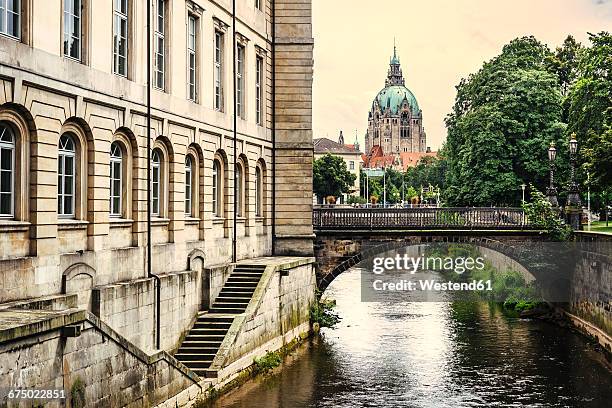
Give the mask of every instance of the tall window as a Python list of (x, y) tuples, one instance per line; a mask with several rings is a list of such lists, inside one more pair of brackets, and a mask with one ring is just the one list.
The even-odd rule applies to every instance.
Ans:
[(113, 38), (113, 72), (118, 75), (127, 76), (128, 62), (127, 63), (128, 49), (128, 0), (114, 0)]
[(244, 180), (244, 176), (242, 166), (239, 164), (237, 164), (235, 170), (236, 195), (235, 199), (236, 201), (236, 215), (240, 217), (244, 214), (243, 208), (244, 202), (243, 192)]
[(262, 9), (262, 4), (263, 0), (255, 0), (255, 7), (256, 9), (261, 11)]
[(10, 217), (14, 216), (14, 193), (15, 163), (15, 137), (12, 131), (7, 125), (0, 123), (0, 217)]
[(353, 161), (349, 161), (349, 170), (355, 170), (355, 162)]
[(110, 216), (122, 216), (122, 151), (118, 142), (114, 142), (111, 144), (110, 159)]
[(223, 76), (223, 34), (219, 31), (215, 31), (215, 44), (214, 67), (214, 106), (217, 111), (223, 111), (223, 82), (222, 84)]
[(63, 13), (64, 21), (64, 27), (63, 50), (65, 56), (79, 60), (81, 60), (81, 46), (82, 24), (82, 0), (64, 0), (64, 9)]
[(157, 0), (154, 40), (155, 42), (155, 50), (154, 79), (154, 83), (157, 88), (164, 90), (165, 88), (165, 0)]
[(21, 28), (21, 0), (0, 0), (0, 33), (16, 38), (20, 38)]
[(151, 198), (151, 211), (152, 215), (156, 216), (160, 216), (160, 199), (161, 193), (160, 189), (161, 185), (161, 162), (160, 155), (158, 150), (154, 150), (152, 157), (152, 174), (151, 181), (152, 179)]
[(400, 129), (400, 134), (401, 138), (407, 138), (410, 136), (409, 127), (410, 123), (408, 118), (408, 114), (405, 112), (401, 114)]
[(241, 45), (237, 45), (237, 56), (236, 87), (237, 96), (236, 107), (236, 113), (239, 118), (244, 118), (244, 109), (245, 111), (244, 102), (244, 69), (245, 47)]
[(212, 206), (213, 212), (215, 216), (221, 216), (221, 204), (222, 200), (221, 193), (221, 169), (220, 162), (216, 158), (213, 162), (212, 181)]
[(193, 172), (193, 165), (192, 158), (188, 155), (185, 162), (185, 214), (188, 216), (192, 216), (192, 198), (193, 190), (192, 192)]
[(256, 101), (256, 122), (259, 126), (263, 124), (263, 119), (262, 115), (263, 109), (263, 59), (260, 55), (256, 59), (256, 87), (255, 91)]
[(256, 167), (255, 182), (255, 216), (262, 216), (262, 206), (263, 184), (261, 168), (258, 166)]
[(196, 46), (197, 42), (196, 25), (197, 19), (193, 15), (189, 15), (188, 20), (187, 54), (188, 58), (188, 99), (196, 102), (197, 82), (196, 75), (197, 71)]
[(65, 134), (60, 137), (58, 148), (58, 215), (61, 217), (74, 217), (75, 185), (75, 177), (76, 179), (75, 166), (76, 151), (74, 139), (69, 135)]

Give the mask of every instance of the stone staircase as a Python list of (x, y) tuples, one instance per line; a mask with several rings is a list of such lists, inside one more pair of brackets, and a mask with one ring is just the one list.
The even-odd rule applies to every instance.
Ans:
[(200, 313), (193, 327), (181, 345), (175, 357), (197, 374), (204, 377), (219, 349), (236, 315), (243, 313), (248, 305), (265, 269), (265, 265), (237, 265), (229, 277), (209, 311)]

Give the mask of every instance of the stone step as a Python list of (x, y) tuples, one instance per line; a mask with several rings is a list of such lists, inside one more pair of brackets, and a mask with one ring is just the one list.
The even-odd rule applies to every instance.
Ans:
[(191, 333), (186, 337), (184, 342), (199, 342), (204, 343), (213, 342), (217, 342), (221, 343), (224, 339), (225, 338), (225, 334), (221, 335), (206, 335), (198, 333), (193, 333), (189, 332)]
[(235, 276), (231, 275), (228, 279), (226, 283), (227, 284), (235, 282), (259, 282), (260, 278), (261, 277), (249, 277)]
[(215, 302), (213, 305), (213, 309), (222, 308), (240, 308), (244, 309), (248, 306), (248, 302), (234, 302), (228, 301), (226, 302)]
[(219, 296), (215, 301), (215, 303), (232, 303), (243, 304), (247, 304), (251, 301), (251, 297), (239, 297), (223, 296)]
[(230, 297), (249, 298), (249, 300), (252, 296), (252, 293), (248, 292), (231, 291), (231, 290), (222, 289), (219, 295), (219, 296)]
[(229, 313), (236, 314), (240, 314), (244, 312), (246, 308), (232, 308), (218, 307), (214, 307), (209, 311), (212, 313), (225, 313), (225, 314)]
[(206, 326), (204, 327), (196, 327), (192, 328), (189, 334), (210, 335), (224, 335), (228, 332), (228, 328), (213, 328)]
[(190, 368), (208, 368), (216, 355), (208, 355), (206, 356), (197, 356), (191, 357), (179, 356), (178, 360), (185, 365)]
[(197, 320), (193, 327), (194, 328), (204, 328), (223, 329), (227, 330), (231, 327), (231, 322), (219, 322), (201, 321)]
[(251, 270), (249, 271), (255, 270), (263, 272), (265, 270), (266, 266), (264, 265), (253, 265), (243, 264), (239, 264), (235, 266), (234, 271), (239, 270)]
[(180, 349), (181, 351), (184, 347), (187, 348), (199, 348), (203, 349), (210, 348), (217, 348), (217, 350), (222, 343), (222, 340), (214, 341), (192, 340), (185, 340), (181, 345)]
[(257, 286), (250, 286), (252, 287), (244, 286), (225, 285), (222, 289), (223, 292), (223, 290), (237, 292), (242, 292), (252, 294)]
[(262, 274), (263, 273), (258, 272), (244, 271), (233, 271), (230, 276), (250, 277), (254, 277), (261, 278)]
[(235, 288), (239, 287), (255, 289), (258, 283), (258, 282), (238, 281), (235, 281), (231, 282), (227, 282), (224, 286), (224, 288), (229, 287), (235, 287)]
[(217, 351), (218, 351), (219, 347), (206, 347), (192, 346), (188, 346), (182, 345), (179, 351), (179, 353), (183, 354), (206, 355), (212, 354), (216, 355)]
[(226, 316), (215, 314), (209, 314), (206, 310), (206, 312), (201, 313), (198, 318), (198, 321), (222, 322), (227, 322), (232, 323), (234, 319), (234, 316)]

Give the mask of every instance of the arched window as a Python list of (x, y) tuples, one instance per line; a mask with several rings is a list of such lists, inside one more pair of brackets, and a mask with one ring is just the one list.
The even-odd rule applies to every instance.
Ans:
[(161, 176), (161, 159), (159, 150), (155, 149), (152, 155), (152, 169), (151, 180), (152, 184), (151, 189), (151, 211), (152, 215), (156, 216), (160, 216), (161, 211), (160, 210), (161, 188), (162, 183)]
[(260, 166), (256, 166), (255, 175), (255, 215), (258, 217), (262, 216), (263, 210), (262, 212), (262, 207), (263, 185), (262, 172)]
[(15, 137), (11, 128), (7, 125), (0, 123), (0, 217), (14, 217), (14, 196), (15, 174)]
[(122, 207), (123, 175), (123, 167), (122, 163), (123, 157), (122, 150), (118, 142), (114, 142), (111, 144), (110, 159), (110, 215), (115, 217), (122, 216)]
[(236, 203), (236, 215), (241, 218), (244, 214), (244, 172), (241, 164), (237, 162), (235, 171), (236, 193), (235, 191), (236, 197), (235, 196)]
[(222, 207), (222, 173), (220, 160), (216, 159), (213, 161), (212, 184), (212, 204), (213, 214), (218, 217), (222, 216), (221, 205)]
[(76, 172), (75, 167), (76, 149), (74, 140), (72, 136), (68, 134), (63, 134), (60, 138), (58, 148), (58, 216), (68, 218), (75, 216), (75, 186)]
[(185, 214), (190, 217), (192, 216), (192, 205), (193, 201), (192, 197), (193, 193), (193, 162), (191, 156), (187, 156), (185, 163)]

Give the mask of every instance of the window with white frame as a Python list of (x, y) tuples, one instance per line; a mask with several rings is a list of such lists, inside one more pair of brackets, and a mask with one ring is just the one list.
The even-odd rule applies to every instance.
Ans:
[(224, 34), (219, 31), (215, 31), (215, 44), (214, 67), (214, 106), (215, 110), (219, 111), (223, 111), (223, 50)]
[(197, 99), (197, 51), (196, 47), (197, 43), (197, 19), (194, 15), (189, 15), (188, 20), (187, 50), (188, 64), (188, 99), (194, 101)]
[(0, 122), (0, 218), (12, 218), (14, 215), (14, 196), (15, 174), (16, 170), (15, 165), (15, 136), (11, 128), (6, 124)]
[(123, 164), (122, 166), (123, 155), (121, 147), (118, 142), (114, 142), (111, 144), (110, 159), (110, 215), (116, 217), (122, 216), (122, 208), (123, 172)]
[(353, 161), (349, 161), (349, 170), (355, 170), (355, 162)]
[(222, 200), (222, 189), (222, 181), (221, 177), (222, 173), (220, 161), (216, 159), (213, 161), (212, 178), (212, 204), (213, 214), (219, 218), (222, 214), (221, 210)]
[(74, 138), (68, 134), (63, 134), (60, 138), (58, 148), (58, 216), (67, 218), (75, 216), (75, 195), (76, 163), (76, 148)]
[(113, 31), (113, 71), (115, 74), (127, 77), (128, 73), (128, 5), (129, 0), (114, 0)]
[(235, 169), (235, 178), (236, 188), (235, 192), (236, 208), (236, 216), (241, 217), (244, 215), (243, 207), (244, 203), (244, 196), (243, 192), (244, 180), (244, 174), (242, 166), (239, 162)]
[(193, 161), (191, 156), (187, 156), (185, 163), (185, 214), (189, 217), (193, 216), (192, 212), (193, 180)]
[(241, 118), (244, 118), (245, 109), (244, 102), (244, 78), (245, 74), (244, 69), (245, 47), (242, 45), (238, 45), (237, 48), (236, 59), (237, 57), (236, 82), (236, 115)]
[(155, 87), (161, 90), (165, 90), (165, 29), (166, 19), (165, 0), (157, 0), (156, 4), (156, 8), (154, 38), (154, 45), (155, 49), (154, 54), (155, 61), (154, 62), (154, 83)]
[(255, 172), (256, 170), (255, 179), (255, 216), (262, 216), (263, 211), (262, 210), (262, 205), (263, 185), (262, 172), (260, 166), (257, 166)]
[(72, 58), (81, 61), (82, 29), (82, 0), (64, 0), (63, 19), (64, 28), (63, 35), (63, 50), (64, 56)]
[(161, 183), (162, 183), (161, 176), (161, 156), (159, 150), (155, 149), (152, 154), (151, 183), (152, 183), (151, 190), (151, 211), (152, 215), (156, 216), (160, 216)]
[(21, 38), (21, 0), (0, 0), (0, 34), (7, 35), (19, 39)]
[(263, 124), (263, 57), (257, 55), (256, 62), (256, 85), (255, 90), (256, 104), (256, 122), (259, 126)]

